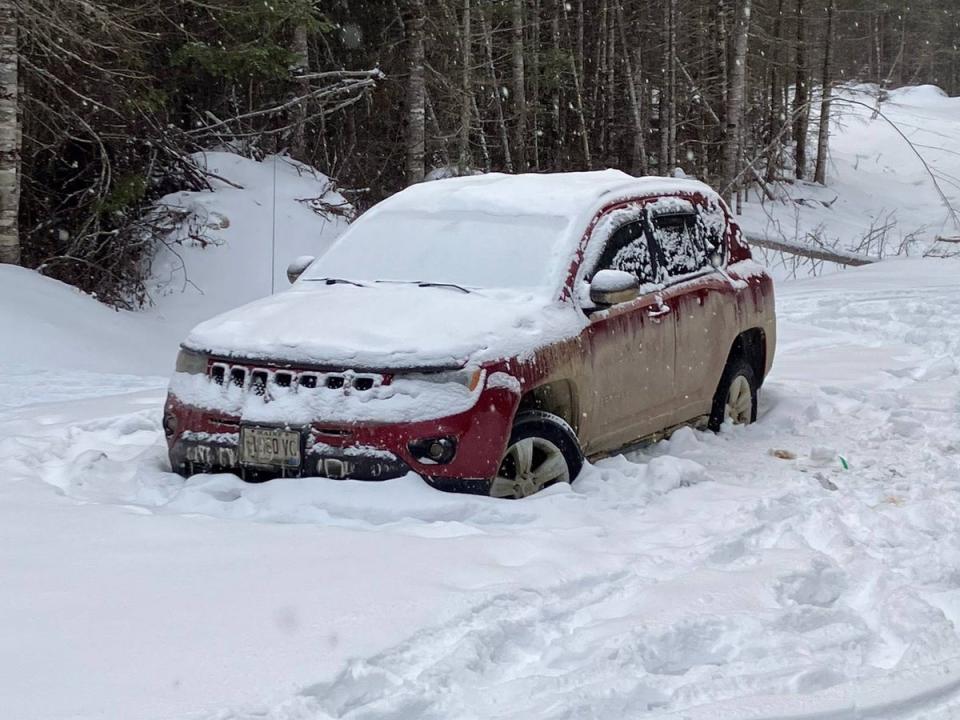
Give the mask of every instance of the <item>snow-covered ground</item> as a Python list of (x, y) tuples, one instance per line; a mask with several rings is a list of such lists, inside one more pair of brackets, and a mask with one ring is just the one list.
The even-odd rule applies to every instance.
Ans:
[(960, 379), (955, 358), (960, 350), (960, 262), (909, 259), (780, 287), (781, 343), (774, 374), (765, 389), (759, 424), (714, 436), (685, 430), (645, 451), (588, 466), (578, 483), (515, 502), (440, 494), (413, 477), (377, 484), (300, 479), (249, 486), (229, 476), (200, 476), (186, 483), (166, 471), (160, 417), (162, 389), (113, 375), (90, 374), (62, 383), (61, 398), (44, 375), (3, 376), (4, 387), (42, 400), (0, 410), (1, 707), (13, 718), (551, 718), (643, 716), (775, 717), (881, 702), (878, 717), (907, 717), (944, 708), (960, 678), (960, 466)]
[(182, 337), (196, 324), (212, 316), (288, 287), (286, 268), (298, 256), (323, 254), (348, 225), (345, 216), (353, 211), (326, 176), (309, 167), (280, 156), (269, 156), (259, 163), (224, 151), (195, 154), (198, 164), (209, 172), (208, 180), (214, 192), (178, 192), (162, 198), (160, 205), (189, 212), (154, 259), (147, 289), (152, 305), (146, 312), (172, 325)]
[[(790, 202), (771, 202), (758, 193), (745, 204), (741, 224), (750, 232), (776, 239), (812, 244), (822, 243), (876, 257), (906, 253), (923, 255), (938, 236), (960, 236), (960, 228), (940, 196), (937, 186), (960, 212), (960, 151), (957, 140), (960, 129), (960, 98), (950, 98), (934, 86), (907, 87), (892, 91), (880, 107), (881, 116), (874, 116), (876, 86), (858, 85), (841, 88), (834, 103), (827, 187), (808, 182), (776, 183), (770, 189), (778, 195), (791, 198)], [(781, 278), (791, 276), (796, 265), (790, 260), (783, 266), (778, 253), (759, 251)], [(940, 252), (957, 251), (957, 245), (934, 248)], [(800, 268), (800, 276), (809, 270), (808, 262)]]
[[(301, 200), (326, 194), (325, 181), (278, 162), (278, 255), (271, 262), (272, 167), (213, 154), (211, 169), (229, 179), (216, 193), (171, 199), (196, 209), (219, 244), (205, 249), (190, 241), (175, 250), (187, 260), (188, 294), (164, 292), (185, 284), (175, 256), (161, 256), (155, 266), (154, 308), (140, 314), (111, 312), (72, 289), (18, 268), (0, 267), (0, 599), (0, 717), (21, 720), (262, 720), (510, 718), (960, 718), (960, 313), (960, 260), (909, 259), (778, 285), (779, 349), (755, 425), (714, 435), (685, 430), (645, 450), (589, 465), (578, 481), (521, 501), (445, 495), (410, 477), (384, 483), (289, 480), (249, 486), (229, 476), (200, 476), (186, 482), (167, 472), (159, 410), (176, 346), (191, 322), (270, 291), (270, 266), (277, 286), (289, 256), (322, 251), (341, 226), (325, 224)], [(883, 139), (849, 120), (834, 141), (833, 205), (801, 205), (802, 223), (825, 226), (848, 247), (883, 209), (895, 204), (903, 234), (929, 216), (928, 235), (948, 228), (937, 195)], [(883, 112), (915, 117), (916, 133), (960, 135), (954, 102), (923, 90), (892, 97)], [(951, 152), (930, 158), (940, 171), (960, 175)]]

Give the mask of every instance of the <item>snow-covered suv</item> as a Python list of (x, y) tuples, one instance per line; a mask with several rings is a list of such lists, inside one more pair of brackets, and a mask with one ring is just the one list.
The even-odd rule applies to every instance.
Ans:
[(409, 187), (368, 211), (318, 260), (291, 265), (293, 288), (229, 312), (197, 326), (183, 343), (163, 419), (173, 468), (184, 474), (225, 470), (255, 480), (296, 475), (382, 480), (414, 471), (436, 487), (511, 497), (527, 496), (553, 483), (575, 480), (585, 457), (601, 456), (687, 423), (717, 428), (726, 420), (745, 424), (756, 419), (758, 390), (772, 362), (776, 337), (772, 280), (752, 258), (724, 203), (709, 187), (695, 181), (632, 177), (617, 171), (544, 175), (490, 175), (446, 180)]

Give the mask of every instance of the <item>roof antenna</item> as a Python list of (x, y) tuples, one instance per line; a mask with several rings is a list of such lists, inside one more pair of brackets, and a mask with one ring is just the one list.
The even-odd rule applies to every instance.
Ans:
[(273, 159), (273, 189), (272, 220), (271, 255), (271, 274), (270, 279), (271, 291), (271, 295), (275, 293), (276, 266), (276, 213), (277, 191), (277, 156), (274, 152)]

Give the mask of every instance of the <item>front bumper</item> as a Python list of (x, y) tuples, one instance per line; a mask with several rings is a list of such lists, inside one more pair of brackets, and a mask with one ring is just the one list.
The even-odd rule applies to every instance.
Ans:
[[(240, 458), (240, 430), (246, 423), (242, 417), (232, 417), (184, 404), (173, 394), (169, 395), (165, 409), (165, 422), (171, 467), (180, 474), (187, 475), (203, 472), (229, 472), (254, 482), (280, 477), (325, 477), (337, 479), (384, 480), (415, 472), (442, 489), (482, 492), (496, 473), (508, 440), (520, 396), (505, 388), (486, 388), (474, 406), (465, 412), (437, 419), (399, 423), (326, 423), (319, 419), (307, 425), (284, 425), (280, 427), (299, 432), (301, 440), (301, 461), (298, 467), (267, 468), (244, 465)], [(410, 446), (432, 438), (450, 438), (456, 442), (456, 451), (450, 462), (436, 463), (416, 458)], [(248, 423), (261, 428), (263, 423)]]

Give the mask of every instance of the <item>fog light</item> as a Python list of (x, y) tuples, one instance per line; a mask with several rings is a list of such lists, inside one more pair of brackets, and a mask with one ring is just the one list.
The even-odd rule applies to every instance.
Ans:
[(452, 461), (456, 453), (457, 446), (456, 439), (449, 437), (431, 438), (410, 443), (409, 448), (413, 456), (420, 462), (428, 464), (446, 464)]
[(166, 413), (163, 418), (162, 424), (167, 437), (172, 437), (176, 433), (178, 426), (178, 420), (176, 415), (172, 413)]

